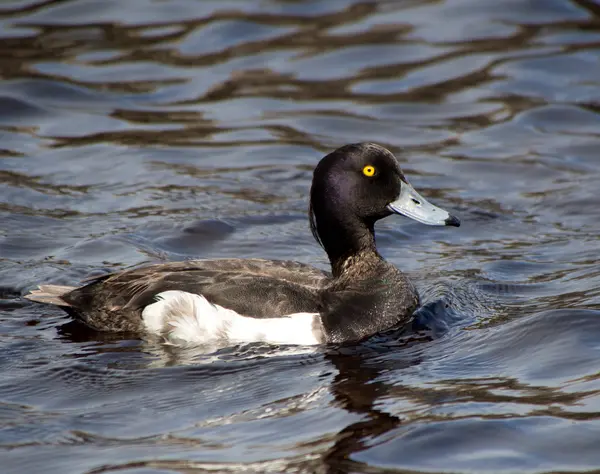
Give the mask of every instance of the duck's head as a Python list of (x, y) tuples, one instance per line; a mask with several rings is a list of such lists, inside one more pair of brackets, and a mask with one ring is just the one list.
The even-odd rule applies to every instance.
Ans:
[(324, 157), (314, 170), (310, 199), (311, 227), (316, 238), (325, 248), (332, 261), (339, 252), (346, 254), (362, 250), (356, 246), (373, 245), (373, 226), (376, 221), (393, 214), (400, 214), (427, 225), (450, 226), (459, 227), (460, 220), (446, 211), (430, 203), (415, 191), (405, 177), (394, 155), (388, 150), (378, 145), (370, 143), (357, 143), (343, 146)]

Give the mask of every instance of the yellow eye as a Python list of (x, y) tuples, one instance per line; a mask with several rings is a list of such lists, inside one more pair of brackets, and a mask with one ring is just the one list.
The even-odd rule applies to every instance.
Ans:
[(364, 175), (368, 177), (371, 177), (375, 175), (375, 167), (371, 165), (366, 165), (362, 170)]

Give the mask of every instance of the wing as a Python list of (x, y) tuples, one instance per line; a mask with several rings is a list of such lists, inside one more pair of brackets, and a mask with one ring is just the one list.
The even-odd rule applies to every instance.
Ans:
[(260, 318), (275, 317), (297, 312), (319, 312), (319, 289), (329, 279), (329, 275), (310, 266), (296, 262), (253, 259), (220, 259), (216, 260), (194, 260), (153, 265), (102, 276), (64, 296), (64, 300), (74, 308), (79, 318), (93, 327), (110, 331), (138, 330), (141, 323), (140, 314), (142, 309), (153, 302), (156, 294), (169, 290), (178, 290), (204, 295), (211, 303), (221, 305), (244, 315)]

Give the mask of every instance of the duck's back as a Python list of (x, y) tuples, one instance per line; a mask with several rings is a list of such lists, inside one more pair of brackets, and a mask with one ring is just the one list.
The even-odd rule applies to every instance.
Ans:
[(328, 274), (310, 266), (292, 261), (277, 261), (257, 259), (220, 259), (216, 260), (197, 260), (151, 265), (95, 278), (85, 285), (61, 296), (62, 300), (70, 306), (65, 309), (95, 329), (106, 331), (126, 331), (137, 332), (143, 329), (141, 314), (145, 307), (155, 302), (156, 295), (165, 291), (176, 290), (202, 295), (210, 302), (230, 309), (241, 315), (257, 318), (272, 318), (294, 313), (316, 313), (320, 310), (319, 291), (329, 279)]

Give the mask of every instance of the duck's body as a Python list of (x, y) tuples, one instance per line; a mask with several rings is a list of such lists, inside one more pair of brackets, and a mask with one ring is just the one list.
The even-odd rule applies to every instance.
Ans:
[[(420, 302), (415, 288), (404, 275), (378, 255), (368, 255), (350, 262), (337, 278), (308, 265), (296, 262), (253, 259), (194, 260), (153, 265), (102, 276), (79, 288), (45, 285), (30, 295), (29, 299), (58, 305), (94, 329), (102, 331), (158, 334), (175, 343), (198, 342), (219, 339), (242, 342), (265, 340), (272, 342), (312, 344), (358, 340), (408, 320)], [(195, 320), (187, 336), (175, 331), (184, 316), (192, 315)], [(246, 334), (233, 336), (230, 331), (240, 332), (235, 326), (244, 326)], [(206, 319), (215, 324), (212, 329), (201, 322)], [(271, 325), (278, 334), (270, 334)], [(254, 327), (249, 320), (259, 320)], [(273, 327), (274, 320), (281, 322)]]
[(429, 224), (458, 225), (458, 220), (440, 209), (430, 205), (409, 186), (391, 153), (376, 145), (360, 144), (343, 147), (324, 158), (316, 168), (311, 191), (311, 225), (314, 235), (327, 251), (332, 267), (331, 274), (298, 262), (251, 259), (196, 260), (152, 265), (98, 277), (79, 288), (44, 285), (27, 296), (31, 300), (57, 305), (96, 330), (103, 331), (158, 334), (175, 343), (199, 343), (213, 341), (248, 342), (260, 340), (277, 343), (311, 344), (356, 341), (409, 320), (420, 302), (417, 292), (405, 275), (382, 258), (376, 250), (373, 227), (376, 220), (398, 211), (394, 205), (431, 206), (429, 213), (437, 213), (430, 223), (413, 211), (402, 212)]

